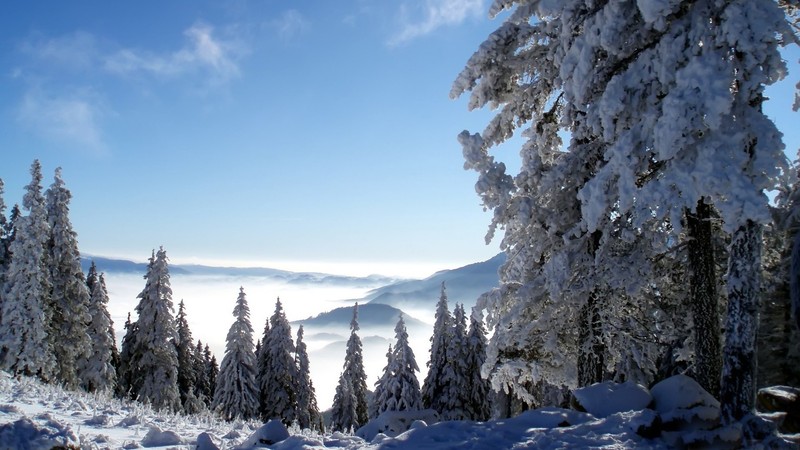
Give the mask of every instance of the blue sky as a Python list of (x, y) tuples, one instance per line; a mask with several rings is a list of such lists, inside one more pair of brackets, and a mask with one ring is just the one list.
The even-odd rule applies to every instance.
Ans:
[[(489, 220), (474, 192), (474, 175), (462, 169), (461, 150), (455, 136), (462, 130), (481, 131), (491, 113), (467, 111), (465, 100), (449, 100), (450, 85), (471, 54), (500, 21), (487, 19), (487, 0), (369, 1), (365, 0), (288, 2), (278, 1), (228, 1), (113, 2), (77, 1), (0, 2), (0, 176), (6, 183), (5, 203), (20, 202), (32, 159), (41, 159), (49, 186), (54, 168), (61, 166), (68, 187), (73, 191), (72, 218), (84, 253), (145, 259), (153, 248), (163, 244), (173, 261), (272, 265), (301, 270), (426, 275), (432, 271), (486, 259), (499, 252), (496, 242), (486, 247), (483, 239)], [(783, 130), (793, 131), (797, 118), (790, 110), (794, 72), (772, 106)], [(518, 146), (502, 150), (501, 158), (515, 160)], [(787, 135), (787, 146), (797, 149), (798, 137)]]

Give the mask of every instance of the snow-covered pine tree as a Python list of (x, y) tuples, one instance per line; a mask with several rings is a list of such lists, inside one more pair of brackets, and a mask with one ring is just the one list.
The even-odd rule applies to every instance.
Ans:
[(206, 344), (204, 350), (204, 359), (206, 363), (206, 376), (208, 380), (209, 386), (209, 398), (213, 399), (215, 392), (217, 380), (219, 372), (219, 367), (217, 363), (215, 355), (212, 354), (209, 348), (208, 344)]
[(297, 370), (297, 411), (296, 420), (301, 429), (311, 429), (319, 431), (324, 431), (322, 419), (318, 406), (314, 387), (310, 374), (310, 363), (306, 345), (303, 340), (304, 330), (302, 325), (300, 325), (297, 333), (295, 358)]
[(393, 376), (394, 363), (393, 358), (394, 353), (391, 345), (390, 344), (387, 353), (386, 352), (387, 363), (383, 370), (381, 377), (376, 381), (372, 402), (369, 406), (370, 407), (369, 414), (371, 419), (375, 418), (379, 415), (387, 410), (388, 406), (390, 393), (388, 390), (389, 383)]
[(443, 375), (449, 363), (447, 352), (450, 344), (453, 328), (452, 318), (448, 306), (445, 282), (442, 282), (440, 298), (437, 303), (433, 333), (431, 337), (430, 359), (427, 364), (428, 371), (422, 387), (422, 400), (424, 408), (431, 408), (442, 414), (446, 409), (447, 400), (444, 392), (447, 386)]
[(419, 384), (416, 374), (419, 370), (413, 351), (409, 344), (406, 326), (401, 313), (395, 329), (396, 341), (393, 352), (391, 373), (392, 377), (388, 379), (385, 387), (387, 392), (386, 411), (410, 411), (423, 409)]
[(131, 399), (135, 398), (136, 389), (134, 380), (139, 378), (135, 369), (134, 360), (134, 345), (138, 328), (138, 324), (131, 321), (131, 315), (129, 312), (124, 327), (125, 333), (122, 340), (119, 355), (119, 364), (117, 367), (117, 378), (116, 395), (121, 398), (126, 399)]
[(369, 419), (367, 400), (366, 374), (363, 362), (363, 351), (362, 342), (358, 334), (359, 327), (358, 318), (358, 304), (356, 303), (353, 310), (353, 315), (350, 325), (351, 334), (347, 342), (345, 360), (343, 367), (343, 376), (348, 379), (355, 399), (355, 406), (356, 410), (355, 423), (351, 425), (356, 429), (366, 424)]
[(459, 304), (454, 309), (453, 323), (446, 353), (447, 359), (447, 364), (443, 369), (441, 375), (443, 390), (440, 397), (442, 410), (440, 411), (441, 417), (447, 420), (464, 420), (469, 419), (468, 408), (471, 392), (469, 391), (470, 385), (469, 368), (467, 364), (469, 356), (468, 351), (466, 318), (463, 305)]
[(1, 177), (0, 180), (0, 305), (2, 305), (2, 301), (4, 288), (5, 276), (10, 260), (8, 232), (8, 222), (5, 214), (6, 212), (6, 205), (4, 201), (4, 183)]
[(190, 414), (198, 412), (201, 408), (201, 406), (195, 391), (197, 376), (195, 369), (195, 360), (192, 334), (187, 320), (184, 301), (182, 299), (179, 303), (178, 314), (176, 317), (176, 326), (178, 338), (175, 344), (178, 360), (178, 388), (182, 407), (185, 412)]
[(348, 432), (356, 429), (355, 424), (357, 423), (356, 412), (356, 399), (349, 378), (343, 373), (341, 373), (336, 389), (331, 411), (331, 420), (330, 427), (332, 431)]
[(253, 330), (250, 320), (250, 312), (243, 286), (240, 290), (233, 313), (235, 320), (230, 328), (226, 338), (226, 351), (220, 369), (212, 408), (220, 413), (225, 420), (243, 419), (248, 420), (257, 416), (259, 391), (256, 382), (256, 360), (253, 351)]
[(196, 375), (195, 392), (198, 398), (206, 407), (210, 407), (213, 398), (210, 398), (210, 388), (208, 379), (208, 375), (206, 372), (206, 365), (204, 355), (204, 350), (202, 342), (199, 338), (193, 352), (194, 370)]
[(50, 294), (52, 286), (48, 269), (45, 265), (48, 239), (50, 233), (41, 184), (42, 177), (40, 162), (36, 159), (31, 166), (32, 181), (27, 187), (23, 199), (23, 207), (29, 211), (28, 216), (20, 217), (16, 222), (16, 234), (11, 246), (12, 259), (6, 275), (5, 293), (0, 314), (0, 354), (3, 368), (11, 373), (38, 377), (47, 382), (55, 377), (56, 364), (52, 346), (48, 333), (48, 327), (52, 318), (50, 308)]
[(157, 410), (180, 411), (180, 397), (177, 383), (178, 359), (175, 344), (177, 333), (173, 316), (173, 306), (167, 255), (162, 246), (151, 261), (145, 288), (139, 295), (140, 301), (136, 308), (138, 314), (136, 338), (133, 351), (134, 373), (141, 373), (141, 383), (135, 393), (139, 401), (150, 404)]
[(482, 376), (483, 367), (486, 357), (487, 340), (485, 327), (479, 310), (473, 309), (470, 319), (470, 324), (467, 336), (466, 367), (468, 380), (465, 390), (468, 396), (468, 401), (465, 407), (467, 419), (475, 421), (487, 421), (490, 416), (490, 405), (489, 401), (490, 387), (487, 378)]
[(113, 322), (107, 308), (108, 296), (104, 277), (102, 273), (98, 278), (96, 270), (94, 272), (90, 271), (90, 279), (95, 278), (92, 282), (92, 293), (90, 300), (91, 321), (87, 330), (91, 343), (91, 352), (85, 363), (80, 367), (82, 387), (89, 392), (104, 392), (113, 393), (116, 386), (116, 370), (113, 363), (114, 355), (113, 351), (116, 347), (113, 332)]
[(288, 427), (296, 418), (296, 411), (297, 401), (295, 380), (297, 375), (297, 370), (294, 360), (294, 345), (292, 339), (290, 326), (283, 309), (279, 297), (276, 302), (275, 311), (270, 320), (270, 327), (268, 337), (262, 344), (260, 372), (257, 377), (260, 390), (260, 415), (263, 420), (279, 419)]
[(67, 388), (76, 389), (87, 375), (79, 372), (89, 358), (92, 344), (87, 328), (92, 319), (89, 308), (90, 294), (85, 281), (81, 266), (76, 234), (69, 218), (69, 204), (73, 194), (65, 187), (60, 168), (56, 168), (54, 182), (46, 192), (46, 205), (50, 234), (48, 241), (48, 260), (52, 285), (51, 300), (52, 320), (48, 329), (57, 363), (56, 379)]

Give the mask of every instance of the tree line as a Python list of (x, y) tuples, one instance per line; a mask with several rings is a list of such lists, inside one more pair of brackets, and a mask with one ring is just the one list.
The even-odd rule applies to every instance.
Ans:
[[(276, 301), (274, 314), (266, 320), (261, 338), (255, 341), (244, 287), (240, 288), (233, 311), (234, 321), (227, 334), (225, 355), (219, 365), (207, 345), (193, 339), (182, 299), (175, 316), (167, 253), (163, 247), (151, 254), (133, 319), (129, 312), (119, 351), (116, 344), (114, 325), (107, 308), (109, 299), (104, 276), (93, 263), (84, 277), (75, 233), (69, 219), (70, 194), (57, 168), (52, 186), (42, 195), (40, 162), (36, 159), (31, 167), (32, 182), (26, 187), (23, 203), (27, 216), (15, 205), (7, 221), (0, 180), (0, 352), (1, 368), (15, 375), (31, 376), (72, 389), (100, 392), (145, 403), (158, 410), (189, 413), (211, 410), (225, 419), (279, 419), (286, 424), (323, 431), (326, 427), (317, 404), (302, 324), (294, 341), (280, 299)], [(463, 305), (458, 305), (451, 316), (443, 283), (436, 315), (428, 374), (421, 389), (417, 377), (418, 367), (402, 315), (395, 328), (396, 343), (387, 351), (387, 364), (372, 391), (368, 389), (358, 323), (358, 304), (354, 306), (346, 352), (331, 411), (330, 429), (351, 432), (384, 412), (434, 409), (445, 419), (485, 420), (489, 417), (488, 400), (489, 384), (481, 376), (487, 342), (483, 320), (474, 312), (468, 325)]]

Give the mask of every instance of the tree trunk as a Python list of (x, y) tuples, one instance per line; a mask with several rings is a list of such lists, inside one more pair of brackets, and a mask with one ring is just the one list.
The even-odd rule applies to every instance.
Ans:
[[(579, 322), (578, 383), (579, 388), (603, 381), (605, 365), (604, 357), (605, 349), (602, 339), (602, 324), (600, 315), (601, 301), (597, 286), (594, 286), (585, 305), (581, 308)], [(588, 248), (588, 253), (594, 257), (599, 246), (602, 234), (600, 231), (594, 231), (590, 237)]]
[(694, 325), (695, 343), (694, 377), (701, 386), (715, 397), (719, 398), (720, 378), (722, 369), (721, 334), (713, 244), (713, 232), (711, 224), (711, 207), (701, 199), (697, 203), (696, 212), (686, 211), (688, 238), (690, 301)]
[(761, 225), (749, 220), (745, 224), (735, 231), (731, 239), (727, 279), (728, 293), (728, 304), (720, 397), (723, 422), (727, 424), (739, 421), (754, 410), (756, 394), (757, 344), (758, 316), (761, 274)]

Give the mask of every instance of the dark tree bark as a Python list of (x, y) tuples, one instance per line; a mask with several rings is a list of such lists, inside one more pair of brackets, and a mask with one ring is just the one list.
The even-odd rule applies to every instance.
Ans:
[(720, 319), (718, 309), (718, 301), (713, 242), (713, 232), (711, 222), (711, 207), (702, 199), (697, 203), (696, 212), (686, 211), (688, 242), (690, 301), (694, 326), (695, 344), (694, 379), (707, 391), (715, 397), (719, 397), (720, 381), (722, 367)]
[[(586, 386), (603, 381), (605, 369), (605, 346), (602, 339), (602, 322), (600, 314), (601, 301), (597, 286), (590, 293), (586, 303), (580, 311), (579, 326), (578, 380), (578, 387)], [(594, 257), (599, 246), (602, 235), (601, 231), (594, 231), (590, 237), (588, 248), (589, 255)]]
[(761, 266), (761, 252), (762, 246), (761, 225), (749, 220), (732, 234), (730, 248), (727, 282), (728, 294), (728, 305), (720, 397), (722, 417), (724, 423), (728, 424), (739, 421), (754, 410), (756, 395), (757, 349), (758, 315), (760, 296)]

